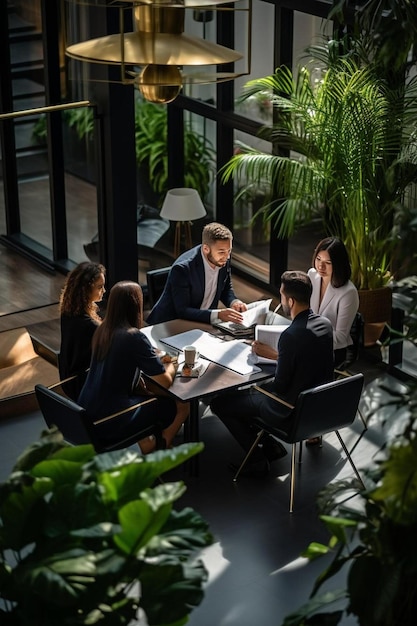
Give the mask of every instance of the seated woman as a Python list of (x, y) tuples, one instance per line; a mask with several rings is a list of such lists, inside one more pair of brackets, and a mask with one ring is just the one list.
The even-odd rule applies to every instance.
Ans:
[(312, 282), (313, 290), (310, 302), (310, 306), (313, 311), (328, 318), (333, 328), (333, 343), (335, 359), (335, 367), (339, 366), (346, 358), (346, 348), (353, 343), (350, 333), (354, 319), (359, 307), (359, 297), (357, 289), (350, 280), (351, 268), (347, 251), (343, 242), (338, 237), (328, 237), (319, 242), (313, 254), (313, 267), (309, 269), (308, 274)]
[(65, 392), (71, 399), (76, 400), (84, 383), (91, 358), (91, 343), (93, 335), (102, 320), (98, 312), (99, 309), (97, 303), (101, 301), (105, 292), (105, 267), (99, 263), (84, 262), (76, 266), (67, 276), (60, 298), (61, 332), (61, 343), (59, 359), (59, 371), (61, 380), (77, 375), (77, 378), (64, 384), (63, 388)]
[[(335, 368), (345, 360), (347, 347), (352, 344), (350, 333), (353, 322), (359, 306), (359, 296), (356, 288), (350, 280), (351, 268), (345, 245), (338, 237), (329, 237), (320, 241), (315, 248), (312, 261), (313, 267), (308, 270), (313, 289), (310, 301), (310, 307), (313, 312), (327, 317), (333, 326), (333, 343)], [(278, 352), (265, 344), (258, 342), (253, 342), (253, 351), (259, 356), (274, 359), (278, 359)]]
[[(148, 398), (146, 390), (137, 386), (140, 374), (144, 374), (164, 388), (171, 387), (176, 374), (177, 364), (172, 362), (162, 363), (146, 336), (140, 330), (143, 324), (143, 296), (141, 288), (137, 283), (129, 281), (115, 283), (110, 292), (105, 319), (94, 334), (92, 345), (92, 359), (89, 373), (77, 402), (86, 409), (87, 417), (93, 421), (127, 408)], [(157, 426), (162, 432), (162, 438), (158, 439), (153, 436), (137, 442), (144, 453), (171, 446), (173, 438), (188, 416), (189, 404), (177, 402), (166, 395), (160, 395), (155, 402), (145, 404), (134, 411), (103, 423), (98, 426), (101, 430), (101, 437), (111, 439), (115, 429), (127, 437), (136, 432), (138, 427)]]

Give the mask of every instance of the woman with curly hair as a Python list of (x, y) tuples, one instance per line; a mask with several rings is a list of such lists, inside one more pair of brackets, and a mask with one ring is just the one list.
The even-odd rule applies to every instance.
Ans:
[(77, 379), (67, 382), (63, 387), (68, 396), (76, 400), (84, 382), (91, 358), (91, 343), (95, 331), (102, 321), (97, 303), (101, 301), (105, 292), (105, 275), (106, 271), (103, 265), (90, 262), (83, 262), (76, 266), (67, 276), (60, 298), (61, 332), (61, 345), (59, 359), (59, 371), (61, 380), (77, 374)]

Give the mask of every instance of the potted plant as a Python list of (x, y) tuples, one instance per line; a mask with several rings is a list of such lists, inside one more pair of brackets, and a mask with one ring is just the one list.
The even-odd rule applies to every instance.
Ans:
[[(66, 162), (66, 169), (72, 173), (90, 182), (94, 183), (96, 178), (95, 171), (95, 160), (93, 140), (94, 120), (94, 115), (92, 107), (78, 107), (64, 110), (62, 114), (64, 139)], [(38, 118), (32, 130), (32, 140), (39, 144), (44, 144), (47, 139), (47, 131), (46, 118), (45, 114), (41, 114)]]
[[(416, 581), (417, 577), (417, 562), (415, 557), (417, 549), (417, 447), (416, 443), (417, 421), (417, 387), (415, 381), (408, 386), (408, 393), (385, 389), (390, 395), (389, 403), (402, 411), (402, 418), (398, 419), (393, 440), (385, 441), (368, 466), (362, 472), (366, 489), (361, 488), (356, 480), (340, 480), (329, 485), (319, 494), (318, 503), (321, 519), (329, 531), (328, 545), (314, 542), (302, 554), (311, 560), (327, 555), (330, 561), (316, 579), (308, 602), (285, 618), (283, 626), (336, 625), (349, 615), (354, 615), (361, 626), (414, 626), (417, 607)], [(416, 318), (417, 308), (416, 277), (413, 281), (402, 286), (410, 297), (410, 306), (406, 321), (409, 330), (403, 338), (417, 348)], [(393, 411), (393, 418), (400, 417)], [(401, 423), (403, 432), (398, 432)]]
[[(138, 167), (141, 174), (140, 180), (142, 189), (149, 186), (153, 195), (150, 201), (144, 198), (145, 204), (160, 207), (168, 188), (167, 130), (167, 110), (165, 105), (158, 105), (139, 99), (136, 101), (135, 120), (136, 154)], [(196, 189), (204, 202), (207, 197), (214, 174), (215, 152), (211, 142), (192, 127), (191, 123), (185, 122), (184, 145), (185, 175), (184, 186)]]
[(69, 446), (57, 430), (43, 432), (41, 440), (28, 448), (18, 460), (9, 478), (0, 485), (0, 621), (5, 626), (72, 626), (79, 624), (125, 625), (144, 616), (147, 624), (179, 626), (187, 622), (190, 610), (201, 602), (207, 573), (200, 560), (195, 558), (195, 552), (212, 541), (207, 525), (193, 509), (176, 510), (174, 504), (185, 490), (182, 482), (157, 482), (160, 475), (184, 462), (202, 449), (202, 444), (186, 444), (143, 457), (131, 449), (97, 455), (91, 445)]
[[(94, 118), (93, 109), (86, 107), (79, 107), (72, 109), (67, 109), (63, 111), (63, 118), (69, 128), (73, 128), (79, 139), (89, 138), (94, 130)], [(38, 118), (32, 130), (32, 137), (34, 141), (45, 141), (47, 136), (46, 119), (45, 114), (41, 114)]]
[[(322, 69), (320, 81), (312, 83), (310, 69), (300, 66), (297, 76), (286, 67), (279, 67), (273, 75), (247, 83), (243, 99), (268, 89), (273, 103), (275, 121), (262, 129), (261, 136), (282, 149), (278, 154), (265, 154), (250, 148), (233, 156), (223, 169), (223, 181), (233, 176), (264, 186), (265, 181), (270, 182), (271, 194), (260, 212), (264, 220), (277, 224), (280, 237), (291, 237), (300, 226), (320, 219), (324, 233), (338, 236), (345, 242), (352, 266), (352, 280), (359, 290), (367, 291), (386, 286), (395, 272), (394, 260), (401, 245), (399, 224), (403, 222), (405, 193), (409, 185), (417, 180), (417, 145), (415, 141), (417, 126), (417, 83), (415, 77), (405, 80), (401, 86), (392, 87), (373, 64), (364, 62), (354, 51), (354, 42), (345, 40), (328, 42), (307, 49), (315, 74), (319, 65)], [(390, 312), (390, 291), (384, 289), (387, 298)], [(370, 320), (361, 307), (366, 322)]]

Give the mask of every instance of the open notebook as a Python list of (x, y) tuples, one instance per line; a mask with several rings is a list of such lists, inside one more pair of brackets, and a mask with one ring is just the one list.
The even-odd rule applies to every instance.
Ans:
[(262, 324), (265, 322), (265, 318), (271, 304), (272, 298), (267, 300), (257, 301), (248, 304), (248, 310), (242, 313), (243, 318), (243, 322), (238, 324), (233, 322), (224, 322), (219, 320), (213, 323), (213, 326), (235, 337), (249, 337), (253, 336), (255, 326), (258, 324)]
[[(262, 342), (277, 350), (278, 341), (282, 332), (283, 332), (289, 327), (289, 321), (288, 323), (268, 325), (257, 325), (255, 328), (255, 340)], [(260, 364), (269, 364), (276, 363), (276, 360), (270, 359), (253, 354), (251, 358), (252, 362)]]

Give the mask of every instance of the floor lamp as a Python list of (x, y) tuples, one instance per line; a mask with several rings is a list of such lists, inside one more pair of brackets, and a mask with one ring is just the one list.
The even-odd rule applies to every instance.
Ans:
[(206, 211), (197, 190), (190, 188), (176, 188), (168, 191), (165, 198), (160, 214), (161, 217), (176, 222), (174, 246), (174, 255), (176, 259), (179, 255), (181, 250), (181, 243), (182, 235), (184, 235), (185, 250), (192, 248), (191, 227), (191, 222), (206, 215)]

